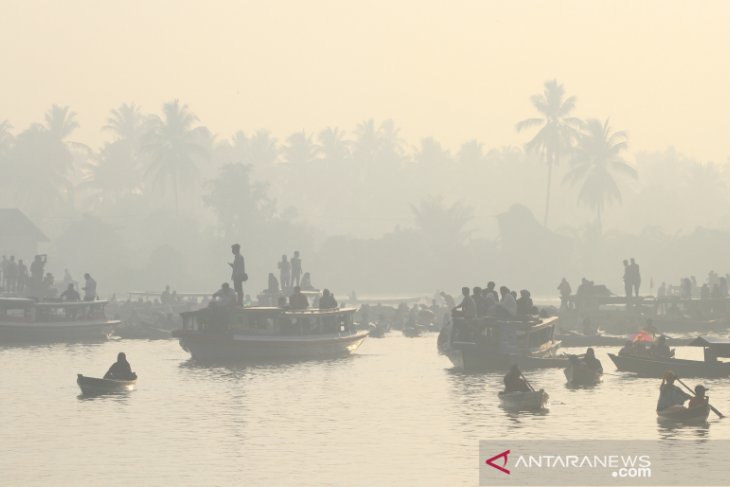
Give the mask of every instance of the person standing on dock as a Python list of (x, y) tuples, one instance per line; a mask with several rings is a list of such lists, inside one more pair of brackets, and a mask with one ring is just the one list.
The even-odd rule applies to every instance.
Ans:
[(629, 264), (628, 260), (623, 260), (624, 270), (623, 278), (626, 298), (627, 298), (627, 307), (628, 305), (628, 301), (632, 296), (632, 291), (633, 285), (632, 280), (632, 276), (631, 274), (632, 270)]
[(232, 267), (232, 274), (231, 278), (233, 282), (236, 295), (236, 301), (239, 306), (243, 306), (243, 299), (244, 295), (242, 286), (244, 281), (246, 281), (248, 276), (245, 271), (245, 262), (243, 257), (240, 253), (240, 244), (236, 243), (231, 246), (232, 253), (234, 256), (234, 261), (228, 264)]

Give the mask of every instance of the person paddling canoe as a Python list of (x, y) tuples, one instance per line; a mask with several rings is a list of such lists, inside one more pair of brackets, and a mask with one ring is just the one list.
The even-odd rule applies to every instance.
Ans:
[(676, 406), (683, 406), (684, 402), (685, 402), (693, 397), (683, 391), (677, 386), (674, 383), (677, 377), (673, 372), (667, 372), (662, 381), (660, 388), (660, 394), (657, 405), (657, 412)]
[(694, 389), (695, 393), (695, 397), (692, 397), (689, 402), (688, 405), (689, 408), (700, 406), (703, 406), (709, 404), (709, 399), (705, 393), (709, 390), (702, 385), (696, 385)]
[(126, 359), (125, 353), (121, 352), (117, 356), (117, 361), (112, 365), (104, 376), (104, 379), (109, 379), (123, 381), (133, 380), (137, 378), (136, 374), (132, 372), (130, 364)]
[(504, 393), (516, 392), (527, 392), (531, 391), (531, 390), (525, 379), (522, 376), (522, 374), (517, 365), (513, 365), (507, 374), (505, 375), (504, 380), (505, 388)]

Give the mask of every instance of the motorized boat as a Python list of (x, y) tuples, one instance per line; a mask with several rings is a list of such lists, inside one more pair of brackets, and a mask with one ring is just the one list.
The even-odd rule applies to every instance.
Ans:
[(134, 390), (136, 387), (137, 376), (136, 378), (136, 373), (134, 379), (125, 381), (100, 378), (88, 377), (81, 374), (77, 374), (77, 383), (84, 395), (93, 395), (110, 394), (128, 392)]
[(609, 353), (609, 357), (616, 366), (617, 370), (631, 372), (641, 376), (660, 378), (669, 370), (681, 377), (725, 377), (730, 376), (730, 362), (713, 362), (694, 360), (648, 356), (624, 355), (617, 355)]
[(549, 400), (549, 395), (542, 389), (535, 391), (524, 391), (506, 392), (502, 391), (497, 394), (503, 407), (510, 409), (523, 410), (538, 410), (545, 409)]
[(202, 361), (252, 361), (256, 362), (316, 359), (349, 355), (359, 347), (368, 335), (368, 330), (355, 330), (353, 324), (354, 308), (314, 309), (295, 310), (272, 307), (211, 306), (200, 310), (182, 313), (183, 328), (173, 332), (173, 336), (178, 338), (183, 349), (189, 352), (194, 359)]
[(438, 351), (449, 358), (456, 368), (469, 372), (505, 370), (516, 364), (523, 369), (547, 367), (565, 367), (569, 364), (567, 357), (557, 357), (557, 350), (561, 343), (553, 338), (558, 317), (541, 318), (527, 317), (523, 319), (504, 320), (491, 317), (468, 319), (458, 315), (453, 318), (452, 322), (444, 326), (438, 337)]
[(107, 300), (73, 302), (57, 301), (39, 301), (33, 298), (0, 298), (0, 342), (69, 342), (106, 340), (120, 321), (107, 319), (104, 310)]

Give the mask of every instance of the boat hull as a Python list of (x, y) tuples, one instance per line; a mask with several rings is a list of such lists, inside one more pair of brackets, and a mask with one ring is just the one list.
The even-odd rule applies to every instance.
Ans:
[(564, 371), (568, 384), (575, 386), (592, 386), (600, 382), (602, 374), (598, 371), (584, 365), (577, 365), (570, 364)]
[(517, 365), (524, 370), (546, 368), (565, 368), (569, 363), (568, 357), (559, 357), (555, 355), (560, 343), (544, 348), (531, 355), (508, 355), (485, 350), (477, 344), (465, 342), (455, 342), (445, 354), (456, 368), (469, 373), (474, 372), (506, 371), (513, 365)]
[(508, 393), (502, 392), (498, 393), (501, 405), (505, 408), (519, 410), (540, 410), (546, 407), (550, 396), (542, 389), (538, 391), (522, 392), (512, 392)]
[(68, 342), (101, 341), (107, 340), (115, 328), (120, 322), (116, 320), (92, 320), (88, 321), (68, 322), (0, 322), (0, 342)]
[(669, 358), (665, 359), (624, 356), (612, 354), (608, 354), (616, 366), (618, 370), (632, 372), (641, 376), (660, 378), (668, 371), (672, 371), (680, 377), (725, 377), (730, 376), (730, 363), (722, 363), (714, 364), (701, 361), (679, 359)]
[(136, 379), (128, 381), (122, 381), (107, 379), (88, 377), (78, 374), (77, 377), (77, 383), (84, 395), (96, 395), (122, 393), (131, 391), (136, 388)]
[(368, 335), (368, 331), (359, 331), (353, 334), (341, 335), (285, 336), (255, 336), (222, 334), (218, 335), (184, 331), (178, 331), (173, 333), (180, 341), (182, 348), (190, 353), (193, 359), (201, 361), (225, 361), (256, 362), (302, 360), (342, 357), (353, 353), (362, 343)]
[(657, 411), (658, 420), (662, 421), (680, 423), (703, 423), (707, 421), (710, 411), (709, 405), (703, 405), (690, 408), (682, 406), (674, 406), (661, 411)]

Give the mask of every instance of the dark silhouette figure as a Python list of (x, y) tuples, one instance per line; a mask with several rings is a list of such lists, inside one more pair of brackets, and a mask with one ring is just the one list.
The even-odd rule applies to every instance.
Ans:
[(633, 284), (631, 272), (632, 272), (631, 268), (630, 268), (628, 260), (623, 260), (624, 270), (623, 278), (625, 290), (625, 294), (628, 300), (632, 297)]
[(279, 291), (279, 283), (273, 273), (269, 273), (268, 277), (268, 281), (267, 292), (270, 293), (278, 293)]
[(328, 289), (324, 289), (321, 297), (319, 301), (319, 309), (335, 309), (339, 306), (333, 295)]
[(631, 282), (633, 294), (635, 297), (639, 297), (639, 291), (641, 283), (641, 277), (640, 268), (638, 264), (636, 263), (634, 258), (631, 258), (629, 267), (631, 275)]
[(60, 299), (64, 301), (73, 302), (77, 302), (81, 300), (81, 296), (74, 288), (74, 284), (69, 284), (66, 290), (60, 295)]
[(657, 405), (657, 411), (661, 411), (674, 406), (681, 406), (686, 401), (692, 397), (674, 384), (676, 377), (672, 372), (667, 372), (662, 381), (660, 388), (660, 394)]
[(31, 284), (34, 289), (40, 289), (42, 282), (44, 274), (44, 269), (47, 261), (47, 257), (44, 253), (43, 255), (36, 255), (33, 261), (30, 266), (30, 270)]
[(300, 286), (295, 286), (293, 294), (289, 297), (289, 305), (291, 309), (296, 310), (301, 310), (309, 308), (309, 303), (307, 298), (301, 291)]
[(488, 311), (488, 303), (483, 294), (481, 287), (474, 287), (473, 290), (472, 299), (474, 300), (476, 307), (476, 317), (483, 317), (487, 315)]
[(282, 255), (282, 260), (278, 263), (278, 267), (280, 272), (280, 281), (282, 289), (283, 290), (289, 289), (291, 286), (291, 265), (288, 260), (286, 255)]
[(453, 309), (456, 310), (461, 310), (462, 316), (467, 319), (471, 319), (475, 318), (477, 314), (476, 305), (473, 298), (470, 295), (470, 289), (467, 287), (462, 287), (462, 294), (463, 298), (460, 304)]
[(124, 381), (133, 380), (137, 378), (136, 374), (132, 372), (130, 364), (126, 359), (126, 355), (122, 352), (120, 352), (117, 357), (117, 361), (112, 365), (104, 376), (104, 379), (108, 379)]
[(500, 298), (499, 294), (498, 293), (495, 288), (496, 286), (495, 282), (491, 281), (489, 281), (487, 285), (486, 292), (492, 295), (495, 301), (495, 302), (499, 302)]
[(89, 273), (85, 273), (84, 276), (85, 281), (85, 285), (82, 289), (84, 290), (84, 301), (92, 301), (96, 300), (97, 296), (97, 284), (95, 280), (91, 276)]
[(518, 316), (526, 316), (530, 315), (537, 314), (538, 310), (534, 305), (531, 296), (530, 292), (526, 290), (520, 290), (520, 297), (516, 301), (516, 312)]
[(299, 251), (295, 251), (293, 256), (290, 261), (291, 267), (291, 286), (300, 286), (301, 282), (300, 282), (302, 275), (302, 263)]
[(603, 371), (601, 362), (595, 357), (595, 353), (593, 348), (588, 348), (585, 355), (583, 359), (583, 363), (592, 369), (601, 373), (602, 375)]
[(235, 305), (237, 301), (237, 296), (234, 290), (231, 289), (229, 283), (225, 282), (221, 284), (221, 288), (213, 294), (213, 299), (210, 303), (210, 306), (221, 306), (226, 307)]
[(564, 276), (557, 288), (560, 293), (561, 305), (561, 309), (567, 309), (568, 307), (569, 299), (572, 292), (572, 288)]
[(232, 274), (231, 279), (234, 284), (234, 289), (236, 293), (236, 301), (239, 306), (243, 306), (243, 297), (244, 297), (242, 284), (246, 281), (248, 277), (245, 271), (245, 262), (243, 257), (240, 253), (240, 244), (234, 244), (230, 247), (234, 256), (234, 261), (228, 264), (232, 267)]
[(504, 378), (505, 391), (503, 391), (507, 393), (514, 392), (529, 392), (530, 389), (526, 381), (522, 376), (522, 374), (517, 365), (513, 365)]

